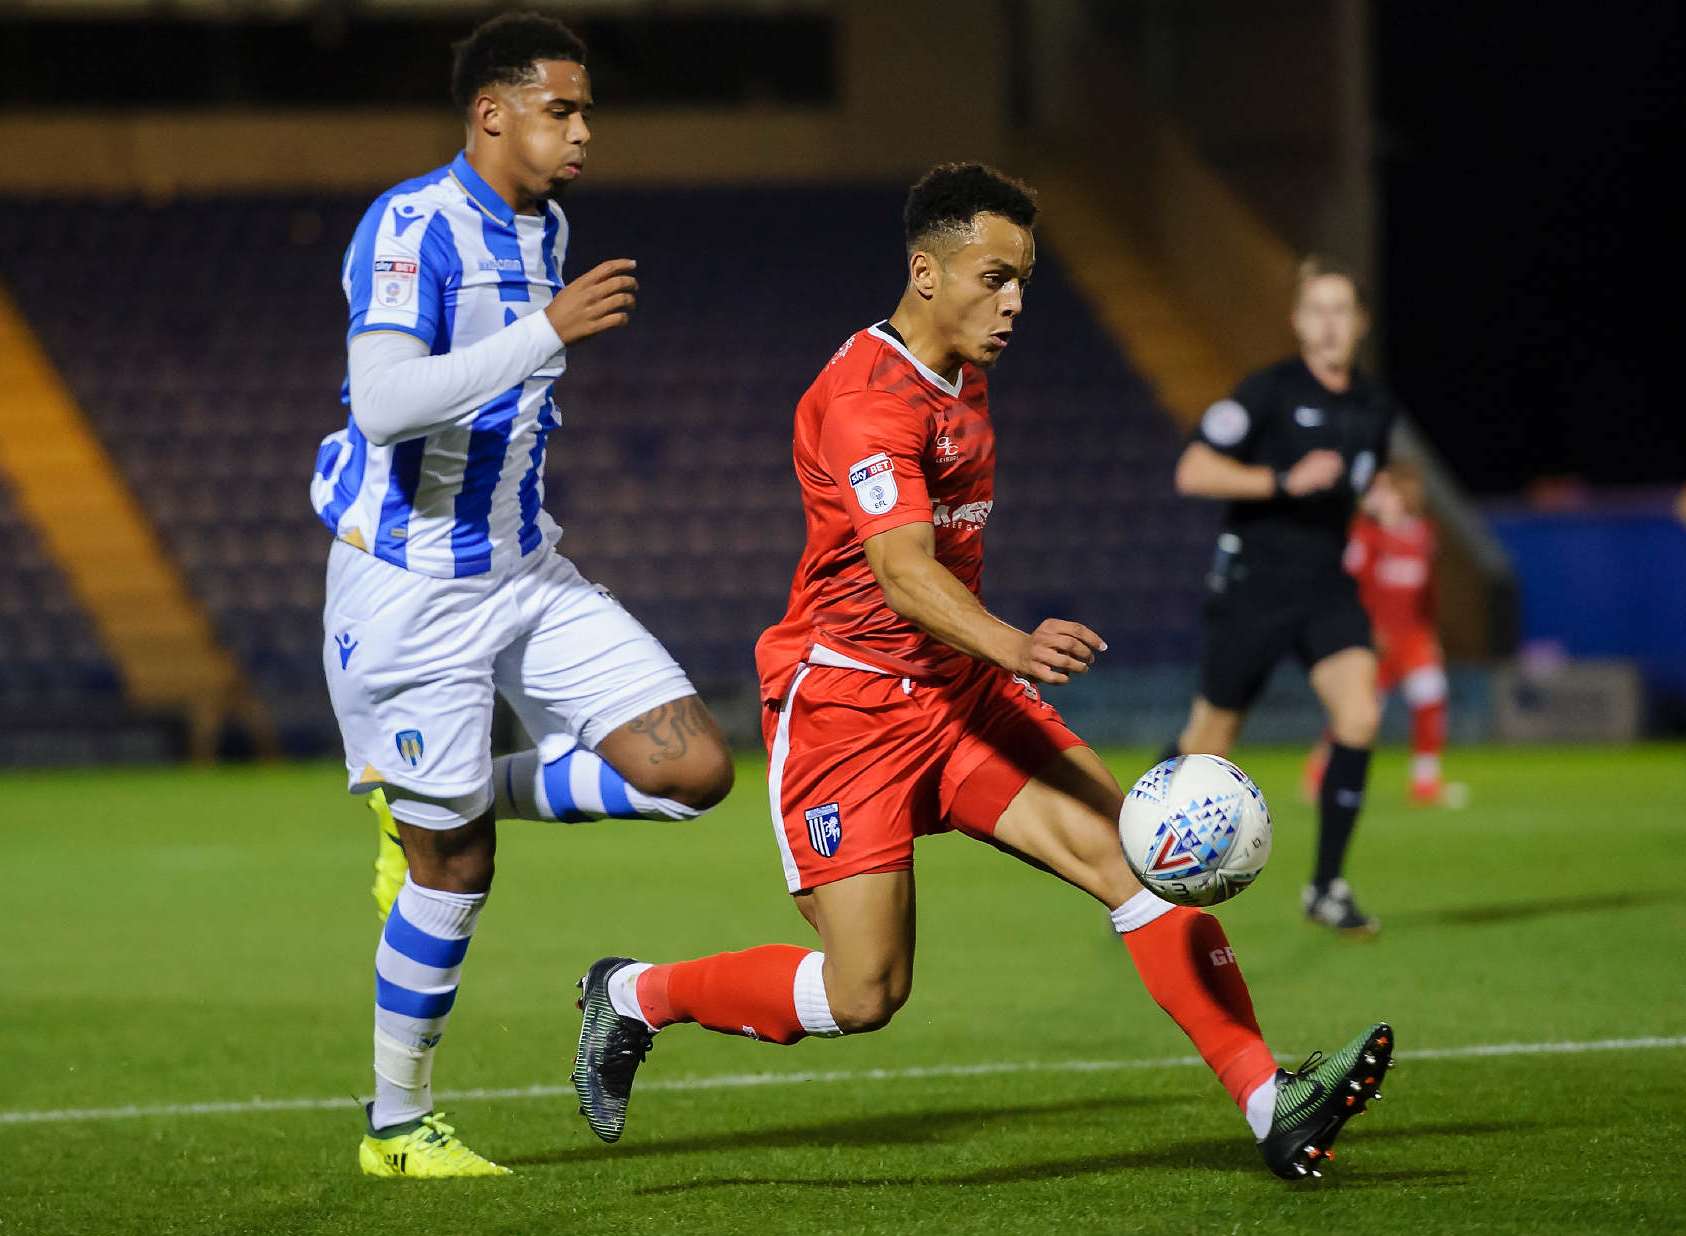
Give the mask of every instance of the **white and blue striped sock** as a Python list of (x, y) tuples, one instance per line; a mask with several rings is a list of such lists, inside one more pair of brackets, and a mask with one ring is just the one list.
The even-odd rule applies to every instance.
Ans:
[(459, 894), (420, 887), (407, 877), (387, 918), (376, 958), (376, 1001), (374, 1035), (375, 1097), (369, 1123), (378, 1130), (418, 1119), (432, 1109), (431, 1078), (434, 1052), (457, 994), (462, 964), (479, 914), (488, 894)]
[(696, 818), (701, 812), (675, 800), (648, 795), (631, 785), (613, 766), (593, 752), (577, 745), (545, 762), (536, 749), (520, 752), (494, 759), (493, 784), (497, 819), (549, 820), (572, 823), (609, 818), (635, 818), (681, 820)]

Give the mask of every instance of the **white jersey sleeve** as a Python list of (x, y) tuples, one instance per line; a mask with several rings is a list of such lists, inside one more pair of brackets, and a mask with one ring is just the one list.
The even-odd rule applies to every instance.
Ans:
[(439, 355), (430, 355), (422, 341), (400, 334), (375, 330), (353, 337), (347, 350), (351, 409), (368, 442), (382, 446), (424, 434), (452, 423), (544, 365), (563, 347), (545, 314), (535, 312), (477, 343)]
[(399, 331), (419, 338), (431, 349), (441, 341), (446, 287), (460, 283), (462, 270), (446, 216), (412, 194), (408, 199), (391, 203), (366, 217), (347, 252), (343, 280), (350, 307), (349, 337), (376, 330)]

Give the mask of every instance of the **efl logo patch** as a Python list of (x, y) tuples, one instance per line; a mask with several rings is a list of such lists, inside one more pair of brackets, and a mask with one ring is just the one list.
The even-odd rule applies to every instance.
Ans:
[(400, 757), (413, 767), (418, 766), (424, 751), (423, 736), (419, 730), (412, 729), (398, 732), (395, 737), (396, 746)]
[(400, 307), (409, 303), (414, 297), (419, 265), (415, 260), (404, 258), (377, 258), (373, 263), (375, 299), (384, 307)]
[(893, 473), (893, 461), (882, 451), (855, 463), (849, 468), (849, 483), (853, 489), (860, 507), (869, 515), (882, 515), (893, 509), (898, 499), (898, 489)]
[(832, 858), (839, 848), (841, 840), (841, 822), (840, 807), (836, 801), (808, 809), (804, 812), (811, 847), (819, 855), (826, 858)]

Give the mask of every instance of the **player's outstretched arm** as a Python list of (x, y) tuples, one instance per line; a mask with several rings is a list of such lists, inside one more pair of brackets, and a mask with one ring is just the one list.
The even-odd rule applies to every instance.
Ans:
[(932, 523), (915, 522), (878, 533), (864, 541), (865, 554), (891, 609), (899, 616), (961, 652), (1041, 683), (1060, 684), (1087, 670), (1106, 645), (1099, 635), (1082, 624), (1056, 619), (1045, 620), (1034, 632), (1024, 632), (991, 614), (966, 586), (935, 558), (935, 537)]
[(1326, 449), (1314, 450), (1301, 457), (1292, 467), (1279, 474), (1262, 464), (1247, 464), (1222, 453), (1201, 441), (1193, 441), (1186, 447), (1176, 466), (1174, 484), (1178, 493), (1185, 496), (1234, 501), (1265, 501), (1280, 495), (1300, 497), (1331, 488), (1344, 472), (1344, 464), (1338, 452)]

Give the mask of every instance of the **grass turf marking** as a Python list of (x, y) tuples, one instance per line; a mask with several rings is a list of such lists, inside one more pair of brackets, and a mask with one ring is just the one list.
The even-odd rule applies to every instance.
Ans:
[[(939, 1079), (1031, 1073), (1084, 1073), (1189, 1067), (1204, 1063), (1197, 1056), (1180, 1056), (1152, 1059), (1038, 1061), (1006, 1061), (959, 1065), (821, 1072), (763, 1072), (649, 1080), (638, 1087), (640, 1091), (697, 1091), (775, 1086)], [(357, 1101), (348, 1096), (335, 1098), (251, 1099), (119, 1107), (0, 1111), (0, 1126), (291, 1111), (358, 1110)], [(1446, 1060), (1662, 1049), (1686, 1047), (1686, 1035), (1557, 1042), (1517, 1042), (1409, 1050), (1395, 1053), (1398, 1060)], [(438, 1102), (553, 1098), (573, 1094), (572, 1085), (536, 1085), (517, 1088), (484, 1088), (439, 1092)]]

